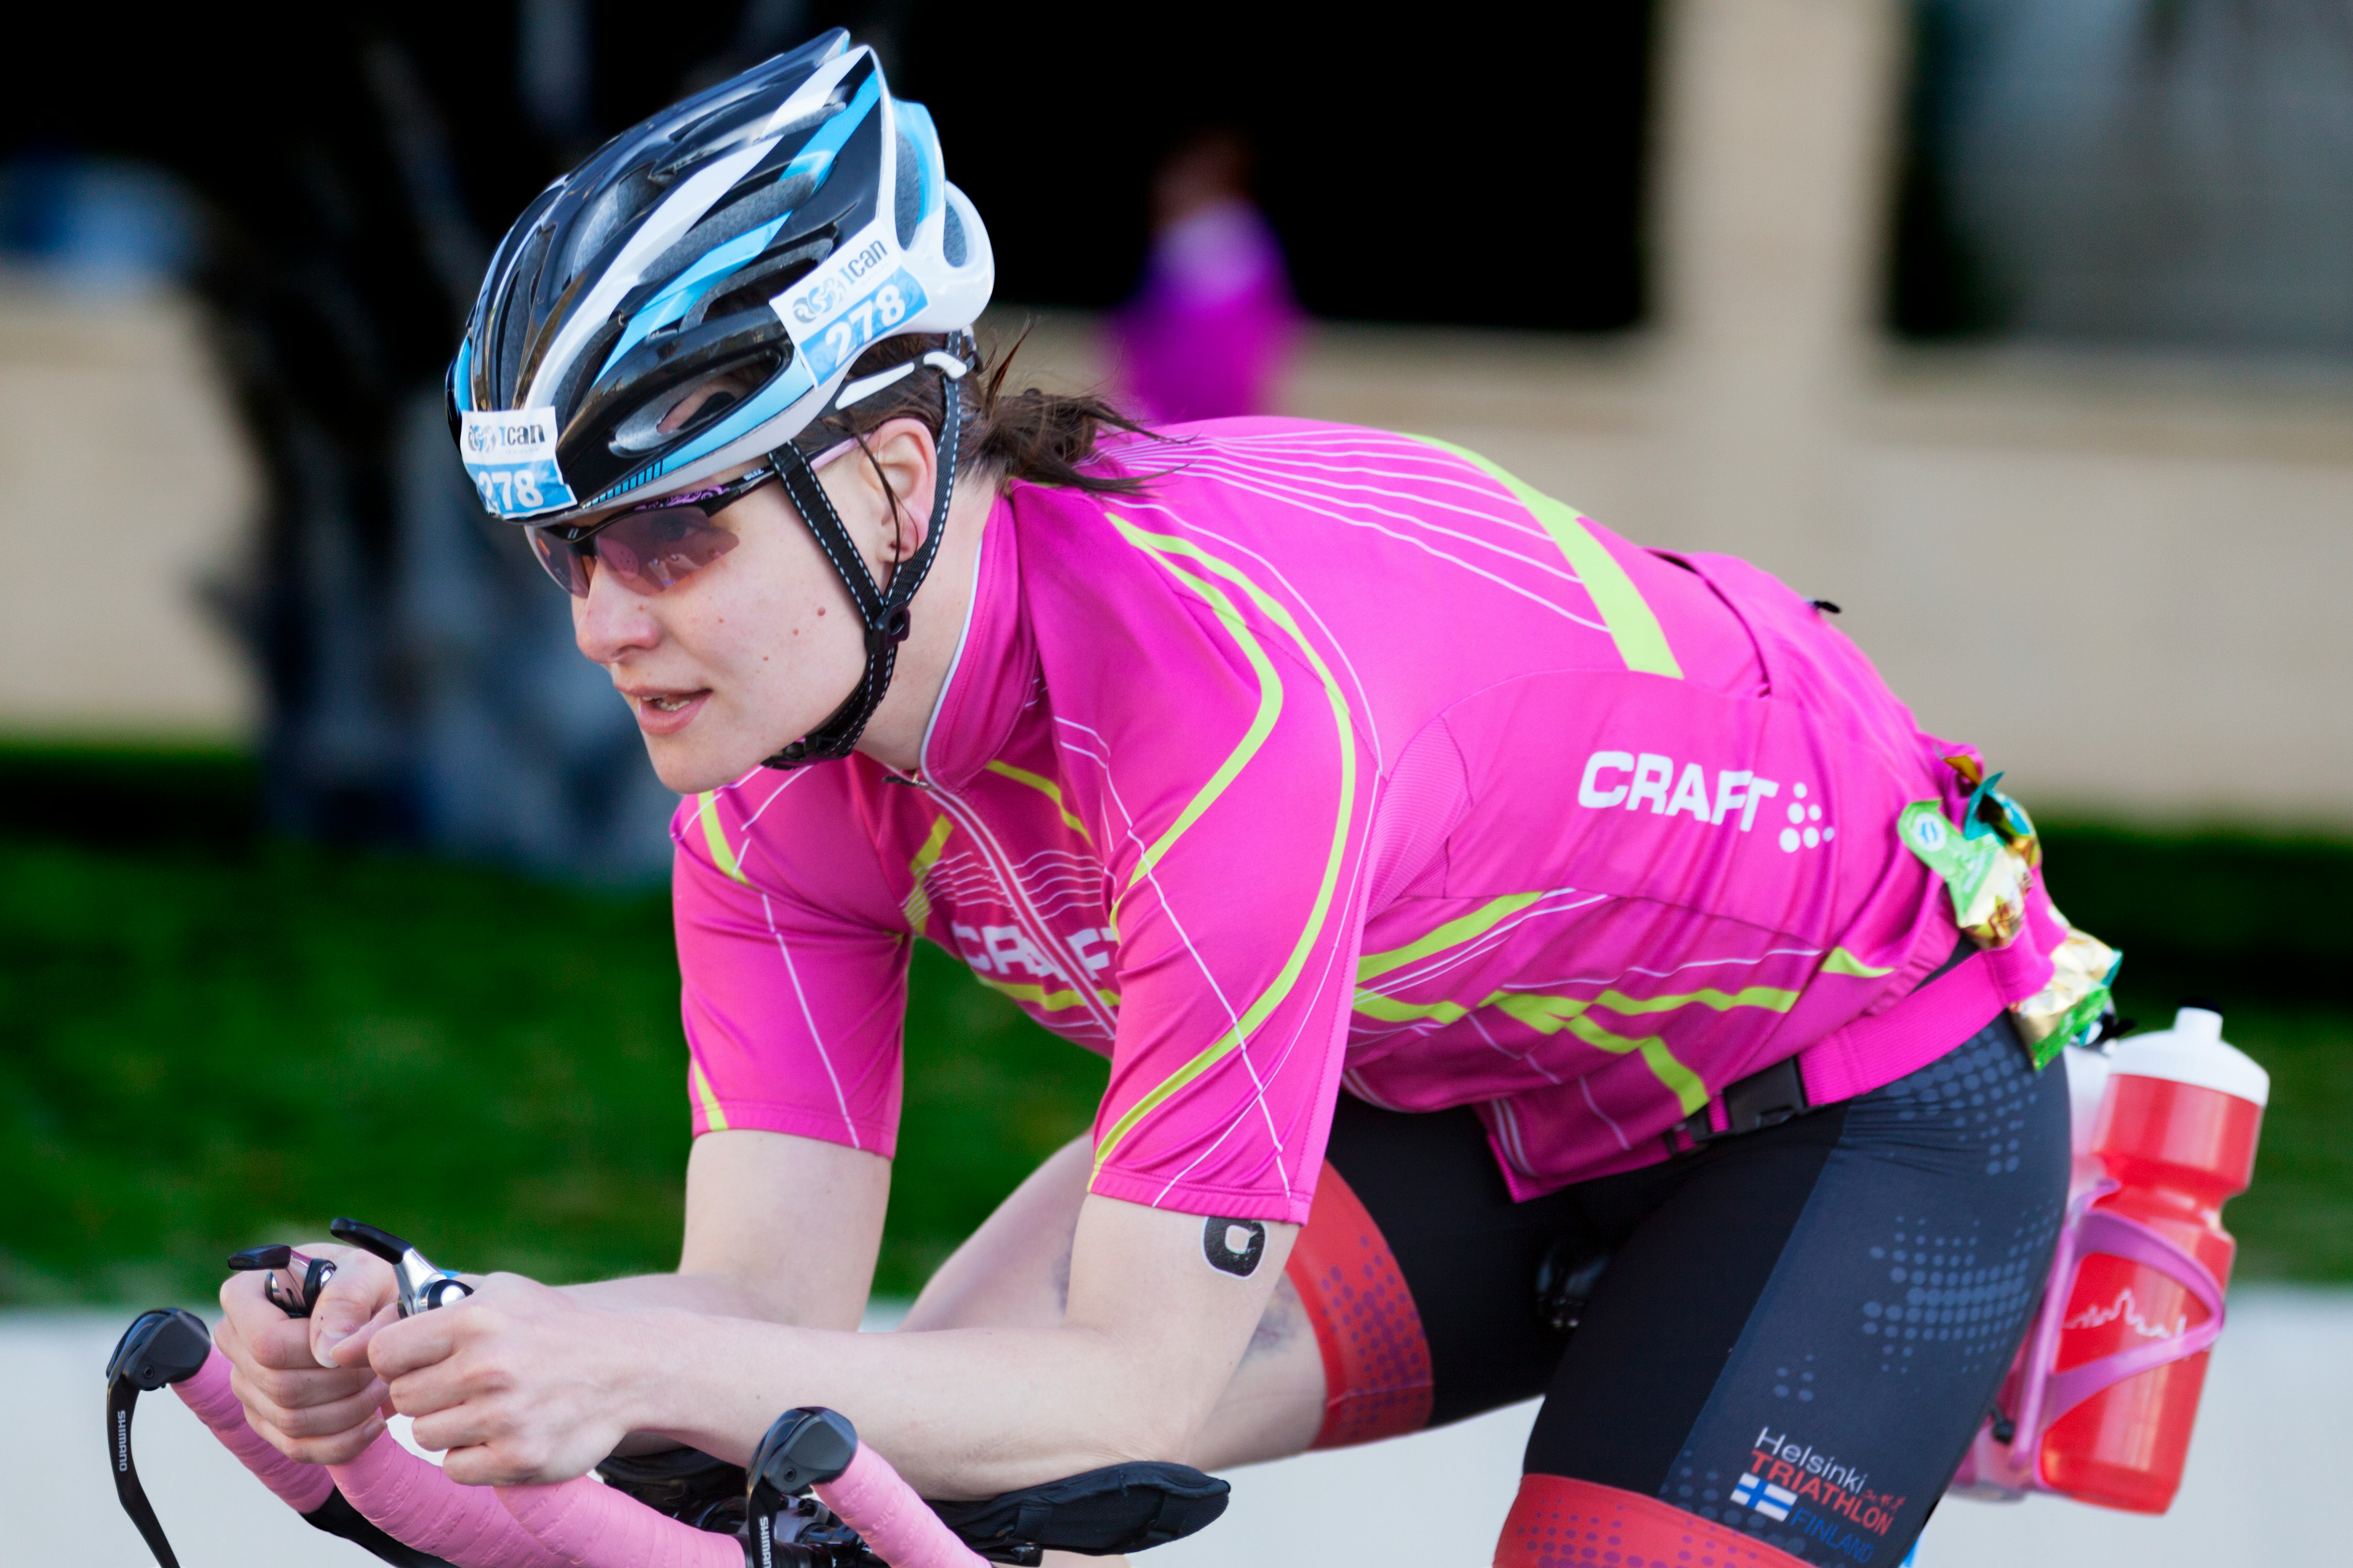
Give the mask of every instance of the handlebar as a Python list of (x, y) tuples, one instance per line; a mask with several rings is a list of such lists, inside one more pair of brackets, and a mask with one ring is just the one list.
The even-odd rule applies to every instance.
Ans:
[[(553, 1486), (462, 1487), (384, 1434), (348, 1464), (322, 1468), (289, 1458), (253, 1430), (232, 1388), (229, 1367), (200, 1320), (183, 1310), (144, 1313), (125, 1335), (109, 1363), (109, 1429), (121, 1500), (164, 1568), (179, 1568), (135, 1475), (130, 1450), (131, 1407), (139, 1393), (169, 1384), (195, 1415), (274, 1493), (313, 1521), (336, 1493), (390, 1540), (361, 1542), (403, 1568), (413, 1568), (428, 1552), (459, 1568), (983, 1568), (985, 1561), (964, 1544), (880, 1457), (860, 1444), (849, 1421), (829, 1411), (796, 1410), (776, 1423), (754, 1458), (752, 1541), (692, 1528), (588, 1477)], [(332, 1234), (393, 1263), (399, 1279), (403, 1316), (456, 1303), (471, 1290), (403, 1239), (353, 1220), (337, 1219)], [(240, 1252), (231, 1267), (271, 1271), (265, 1293), (290, 1316), (305, 1314), (324, 1278), (312, 1261), (280, 1245)], [(818, 1510), (794, 1507), (792, 1496), (813, 1486), (850, 1531), (827, 1531)], [(292, 1274), (292, 1289), (281, 1295), (275, 1276)]]
[[(1126, 1465), (958, 1509), (989, 1555), (977, 1552), (835, 1412), (808, 1406), (786, 1412), (766, 1433), (747, 1468), (745, 1493), (740, 1534), (687, 1524), (588, 1476), (552, 1486), (462, 1487), (384, 1434), (350, 1463), (324, 1468), (289, 1459), (253, 1430), (231, 1386), (228, 1364), (192, 1313), (143, 1313), (109, 1361), (109, 1423), (122, 1502), (164, 1568), (178, 1567), (130, 1464), (130, 1406), (139, 1392), (168, 1384), (248, 1468), (314, 1525), (353, 1541), (398, 1568), (976, 1568), (992, 1561), (1035, 1564), (1042, 1546), (1096, 1552), (1131, 1550), (1191, 1532), (1223, 1511), (1225, 1484), (1178, 1466)], [(400, 1278), (403, 1316), (455, 1303), (471, 1290), (398, 1237), (342, 1218), (333, 1234), (393, 1263)], [(232, 1266), (273, 1271), (268, 1295), (284, 1310), (308, 1309), (323, 1279), (315, 1263), (281, 1246), (241, 1252)], [(283, 1300), (275, 1276), (290, 1276)]]

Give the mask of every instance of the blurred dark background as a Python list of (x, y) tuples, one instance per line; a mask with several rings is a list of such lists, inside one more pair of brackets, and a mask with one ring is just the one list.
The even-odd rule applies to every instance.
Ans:
[(564, 657), (564, 606), (541, 592), (510, 538), (483, 527), (444, 449), (437, 388), (492, 245), (537, 189), (610, 135), (670, 100), (836, 24), (879, 47), (897, 90), (934, 110), (962, 182), (997, 236), (1000, 300), (1103, 307), (1134, 288), (1146, 245), (1145, 192), (1154, 165), (1188, 131), (1236, 125), (1256, 148), (1260, 191), (1307, 309), (1320, 315), (1607, 332), (1641, 317), (1638, 206), (1651, 26), (1644, 5), (1563, 7), (1538, 14), (1509, 49), (1451, 43), (1337, 5), (1187, 13), (1184, 24), (1092, 6), (681, 0), (661, 6), (531, 0), (465, 8), (245, 6), (153, 14), (124, 29), (47, 9), (13, 34), (22, 69), (0, 111), (9, 192), (0, 232), (19, 255), (73, 243), (95, 172), (171, 175), (194, 238), (170, 256), (210, 307), (268, 493), (259, 569), (220, 602), (266, 673), (263, 775), (273, 825), (331, 842), (421, 843), (593, 877), (659, 875), (668, 849), (633, 731), (594, 672)]

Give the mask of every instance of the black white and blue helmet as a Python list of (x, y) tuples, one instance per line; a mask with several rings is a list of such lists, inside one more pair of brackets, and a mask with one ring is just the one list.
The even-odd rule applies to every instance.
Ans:
[[(462, 458), (488, 510), (512, 521), (560, 524), (687, 488), (785, 447), (841, 400), (850, 368), (871, 344), (902, 334), (961, 332), (989, 300), (995, 273), (988, 237), (969, 200), (945, 179), (939, 139), (925, 110), (892, 98), (874, 54), (837, 29), (664, 110), (618, 136), (539, 195), (511, 229), (493, 259), (448, 377), (449, 414)], [(711, 398), (676, 430), (662, 422), (689, 391), (724, 373), (738, 396)]]

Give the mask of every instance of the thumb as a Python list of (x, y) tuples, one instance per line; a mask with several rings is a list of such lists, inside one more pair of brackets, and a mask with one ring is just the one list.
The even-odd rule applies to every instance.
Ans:
[(335, 1352), (341, 1344), (367, 1327), (379, 1312), (390, 1307), (396, 1299), (396, 1285), (391, 1269), (380, 1261), (362, 1255), (346, 1259), (314, 1303), (310, 1321), (313, 1359), (323, 1368), (344, 1364)]
[(339, 1340), (329, 1351), (335, 1365), (345, 1367), (364, 1366), (368, 1363), (368, 1346), (380, 1331), (398, 1321), (396, 1304), (386, 1304), (358, 1330)]

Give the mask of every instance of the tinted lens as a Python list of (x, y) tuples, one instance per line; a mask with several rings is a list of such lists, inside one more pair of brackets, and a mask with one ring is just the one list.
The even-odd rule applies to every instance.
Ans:
[(626, 514), (594, 536), (597, 563), (617, 574), (635, 593), (650, 595), (670, 587), (734, 548), (738, 536), (716, 525), (699, 505), (683, 505)]
[(588, 591), (587, 563), (565, 542), (553, 535), (550, 531), (539, 528), (527, 528), (526, 532), (534, 554), (554, 581), (575, 597), (586, 597)]

